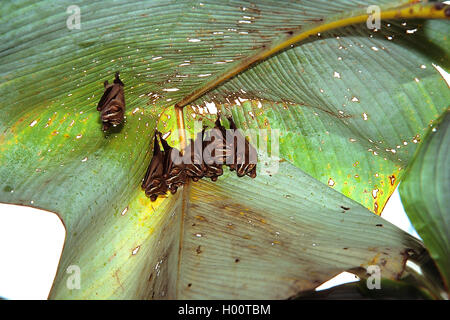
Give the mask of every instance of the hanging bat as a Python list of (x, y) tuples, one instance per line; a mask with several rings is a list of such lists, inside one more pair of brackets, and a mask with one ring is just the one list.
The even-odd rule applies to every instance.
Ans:
[(155, 201), (159, 195), (165, 195), (168, 189), (166, 182), (164, 178), (164, 153), (160, 149), (157, 137), (158, 132), (159, 131), (155, 130), (154, 141), (154, 148), (153, 155), (142, 184), (142, 189), (144, 189), (147, 196), (150, 197), (151, 201)]
[(203, 160), (203, 137), (206, 127), (204, 127), (202, 131), (198, 133), (196, 139), (194, 140), (191, 139), (189, 145), (186, 149), (186, 155), (189, 160), (190, 158), (190, 163), (185, 165), (185, 169), (186, 175), (192, 179), (195, 182), (205, 176), (206, 170), (206, 166)]
[(223, 167), (222, 169), (223, 160), (221, 155), (216, 156), (216, 151), (223, 149), (224, 141), (222, 134), (219, 130), (214, 129), (209, 132), (208, 139), (203, 140), (203, 159), (206, 169), (204, 176), (211, 179), (213, 181), (217, 181), (218, 177), (223, 174)]
[(206, 177), (210, 177), (212, 181), (216, 181), (218, 176), (223, 174), (222, 164), (234, 163), (232, 160), (234, 156), (232, 142), (226, 140), (226, 131), (225, 127), (220, 123), (220, 114), (215, 122), (215, 127), (208, 132), (208, 139), (205, 140), (204, 144), (204, 148), (203, 155), (205, 163), (207, 167)]
[(163, 176), (169, 189), (172, 194), (175, 194), (178, 188), (185, 184), (187, 177), (186, 173), (184, 169), (186, 165), (183, 163), (175, 164), (173, 160), (175, 157), (179, 157), (180, 160), (182, 156), (179, 150), (170, 146), (162, 136), (159, 132), (160, 139), (164, 149), (164, 174)]
[[(233, 169), (235, 169), (238, 177), (246, 175), (252, 178), (256, 177), (257, 151), (242, 135), (241, 135), (231, 117), (228, 117), (228, 119), (230, 126), (234, 133), (234, 151), (235, 153)], [(231, 171), (231, 164), (230, 169)]]
[(229, 164), (233, 164), (234, 154), (233, 141), (228, 141), (226, 136), (227, 136), (225, 127), (221, 124), (219, 115), (218, 118), (215, 122), (215, 126), (213, 131), (217, 140), (216, 153), (217, 157), (221, 157), (222, 163)]
[(111, 126), (115, 126), (119, 125), (123, 122), (125, 109), (124, 89), (124, 83), (120, 80), (119, 76), (119, 72), (116, 72), (115, 77), (113, 84), (108, 84), (107, 79), (104, 83), (105, 91), (98, 104), (97, 109), (100, 112), (103, 125), (103, 131), (107, 131)]

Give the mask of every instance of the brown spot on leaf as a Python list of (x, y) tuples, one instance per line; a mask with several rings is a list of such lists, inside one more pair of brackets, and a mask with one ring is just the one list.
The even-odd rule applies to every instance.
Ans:
[(198, 215), (197, 215), (194, 217), (198, 220), (203, 221), (207, 221), (207, 220), (204, 216)]
[(395, 182), (396, 178), (395, 179), (395, 175), (390, 175), (392, 176), (389, 176), (391, 186), (393, 186)]

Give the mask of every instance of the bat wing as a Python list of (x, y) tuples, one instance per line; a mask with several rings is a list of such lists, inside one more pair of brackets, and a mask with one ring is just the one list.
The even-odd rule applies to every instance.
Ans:
[(119, 92), (120, 88), (120, 86), (116, 84), (109, 86), (105, 89), (105, 91), (98, 104), (97, 109), (98, 111), (102, 110), (105, 106), (109, 104), (110, 101), (114, 99)]
[(164, 153), (164, 174), (169, 174), (172, 166), (171, 156), (172, 150), (173, 149), (162, 136), (162, 135), (159, 131), (158, 133), (160, 137), (160, 140), (163, 147)]
[(160, 149), (158, 141), (156, 137), (156, 131), (155, 133), (154, 148), (153, 155), (152, 159), (146, 173), (143, 183), (143, 187), (148, 186), (150, 185), (152, 180), (156, 177), (162, 177), (164, 172), (164, 166), (163, 168), (164, 162), (164, 155), (162, 151)]

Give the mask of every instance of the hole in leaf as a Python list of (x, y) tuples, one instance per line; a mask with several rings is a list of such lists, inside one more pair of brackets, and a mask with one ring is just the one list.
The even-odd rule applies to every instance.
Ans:
[(0, 262), (0, 296), (7, 299), (47, 299), (50, 290), (54, 279), (63, 247), (66, 231), (61, 221), (57, 215), (51, 212), (29, 207), (14, 205), (0, 204)]

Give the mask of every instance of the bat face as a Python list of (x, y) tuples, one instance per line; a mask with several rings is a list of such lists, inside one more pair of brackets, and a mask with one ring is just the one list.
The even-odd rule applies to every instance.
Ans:
[(217, 180), (219, 176), (223, 175), (223, 170), (222, 165), (214, 164), (207, 166), (207, 169), (204, 176), (211, 179), (212, 181), (216, 181)]
[(158, 196), (161, 195), (163, 196), (166, 195), (168, 189), (164, 179), (160, 178), (155, 178), (145, 190), (146, 195), (152, 199), (156, 199), (151, 201), (155, 201)]
[(104, 125), (104, 129), (102, 130), (106, 131), (111, 125), (115, 127), (116, 126), (121, 124), (124, 118), (124, 107), (119, 100), (112, 100), (110, 104), (101, 111), (101, 115), (102, 121)]
[(113, 84), (108, 84), (108, 81), (105, 81), (104, 85), (105, 87), (105, 91), (98, 104), (97, 109), (100, 113), (104, 131), (108, 130), (111, 126), (115, 126), (119, 125), (123, 122), (125, 110), (124, 87), (123, 83), (119, 77), (119, 72), (116, 72)]
[(241, 165), (237, 165), (237, 167), (236, 172), (239, 177), (246, 175), (252, 178), (255, 178), (256, 176), (256, 165), (254, 164), (243, 164)]

